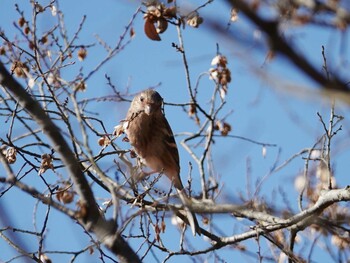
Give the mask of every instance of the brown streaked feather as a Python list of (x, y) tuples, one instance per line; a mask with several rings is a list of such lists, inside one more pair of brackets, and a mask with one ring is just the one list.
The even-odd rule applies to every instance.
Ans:
[[(163, 114), (162, 116), (164, 124), (166, 127), (167, 133), (164, 133), (164, 141), (167, 145), (168, 150), (170, 150), (172, 154), (171, 154), (174, 159), (174, 162), (179, 166), (179, 159), (179, 155), (177, 145), (171, 128), (167, 120)], [(180, 171), (180, 167), (179, 167), (178, 166), (179, 173)]]
[(149, 167), (154, 172), (163, 172), (173, 183), (179, 194), (180, 198), (184, 205), (188, 220), (190, 224), (193, 234), (197, 233), (200, 234), (200, 229), (195, 215), (190, 211), (188, 207), (191, 201), (186, 195), (180, 177), (179, 153), (173, 133), (170, 126), (161, 109), (163, 101), (161, 97), (156, 91), (151, 90), (147, 90), (134, 97), (127, 115), (125, 128), (124, 130), (128, 138), (136, 153), (140, 158), (142, 163)]

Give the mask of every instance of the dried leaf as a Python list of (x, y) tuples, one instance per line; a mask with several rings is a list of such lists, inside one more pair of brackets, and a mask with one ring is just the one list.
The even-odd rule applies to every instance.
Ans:
[(165, 224), (164, 220), (162, 220), (161, 225), (161, 229), (162, 233), (165, 233), (166, 228), (166, 224)]
[(231, 125), (225, 122), (224, 122), (222, 126), (221, 133), (223, 136), (227, 136), (230, 131), (232, 130)]
[(105, 147), (109, 145), (111, 141), (110, 140), (107, 136), (102, 136), (104, 137), (99, 138), (98, 143), (101, 147)]
[(87, 52), (86, 48), (82, 47), (78, 50), (78, 57), (79, 61), (81, 61), (85, 60), (86, 56), (87, 56)]
[(134, 29), (132, 26), (129, 32), (131, 38), (135, 37), (136, 34)]
[(23, 16), (19, 18), (18, 23), (19, 26), (22, 27), (25, 25), (26, 21), (24, 17)]
[(150, 19), (146, 19), (145, 21), (144, 30), (145, 33), (148, 38), (155, 41), (160, 41), (161, 39), (158, 34), (156, 28), (154, 24)]

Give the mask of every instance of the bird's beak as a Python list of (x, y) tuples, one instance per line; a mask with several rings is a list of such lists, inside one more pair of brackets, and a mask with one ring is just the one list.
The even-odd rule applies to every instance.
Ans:
[(149, 115), (153, 112), (154, 108), (152, 104), (146, 104), (144, 111), (147, 115)]

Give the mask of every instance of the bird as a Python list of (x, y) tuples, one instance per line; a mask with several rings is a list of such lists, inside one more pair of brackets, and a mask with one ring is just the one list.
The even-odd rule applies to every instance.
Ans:
[(142, 164), (150, 168), (152, 172), (147, 174), (156, 173), (165, 174), (175, 187), (182, 202), (185, 208), (186, 216), (194, 236), (197, 234), (201, 236), (201, 231), (198, 222), (194, 213), (189, 210), (187, 206), (191, 201), (186, 193), (180, 177), (180, 162), (178, 148), (171, 128), (167, 120), (162, 111), (163, 99), (159, 93), (152, 89), (148, 89), (134, 96), (123, 124), (126, 136), (132, 147)]

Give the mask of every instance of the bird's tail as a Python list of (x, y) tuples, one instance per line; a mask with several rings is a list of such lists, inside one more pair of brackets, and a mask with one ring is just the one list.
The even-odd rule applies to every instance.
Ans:
[(196, 233), (199, 235), (201, 235), (201, 229), (199, 226), (197, 219), (195, 215), (192, 211), (190, 211), (189, 207), (188, 207), (191, 202), (191, 201), (188, 197), (185, 192), (185, 189), (179, 190), (181, 189), (177, 189), (179, 196), (184, 206), (185, 212), (186, 212), (186, 216), (192, 232), (195, 237)]

